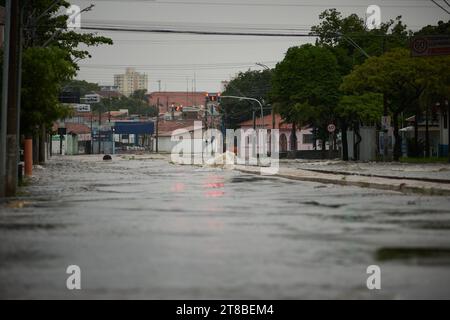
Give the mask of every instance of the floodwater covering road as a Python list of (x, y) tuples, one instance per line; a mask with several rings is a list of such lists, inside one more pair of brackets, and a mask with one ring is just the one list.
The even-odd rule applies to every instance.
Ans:
[[(99, 156), (85, 157), (56, 157), (36, 172), (36, 177), (31, 185), (22, 189), (23, 195), (0, 205), (0, 298), (75, 298), (265, 299), (346, 298), (355, 299), (450, 298), (450, 198), (407, 195), (395, 192), (295, 181), (272, 177), (261, 177), (229, 170), (173, 165), (164, 160), (117, 157), (111, 162), (103, 162)], [(81, 269), (81, 290), (69, 291), (66, 287), (66, 267), (77, 264)], [(370, 264), (381, 267), (381, 290), (368, 290), (366, 269)]]

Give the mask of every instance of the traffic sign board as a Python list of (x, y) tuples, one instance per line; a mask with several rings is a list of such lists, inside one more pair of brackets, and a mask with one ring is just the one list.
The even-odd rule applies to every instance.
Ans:
[(411, 46), (411, 56), (416, 57), (427, 56), (450, 55), (450, 36), (446, 35), (436, 35), (434, 36), (417, 36), (412, 38), (410, 48)]
[(99, 103), (101, 98), (99, 94), (86, 94), (84, 98), (82, 99), (87, 103)]
[(328, 132), (331, 133), (335, 132), (336, 128), (337, 127), (333, 124), (329, 124), (327, 128)]

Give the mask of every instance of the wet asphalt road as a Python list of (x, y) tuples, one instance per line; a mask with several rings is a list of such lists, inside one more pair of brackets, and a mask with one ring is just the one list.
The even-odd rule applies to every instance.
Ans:
[[(407, 195), (394, 192), (294, 181), (271, 177), (260, 177), (227, 170), (172, 165), (163, 160), (131, 160), (115, 158), (113, 162), (104, 162), (95, 157), (53, 158), (45, 168), (37, 170), (35, 183), (23, 189), (24, 194), (15, 201), (0, 206), (0, 298), (43, 298), (78, 299), (82, 298), (261, 299), (349, 298), (354, 299), (450, 298), (450, 198)], [(381, 266), (382, 290), (369, 291), (366, 286), (366, 267), (373, 264)], [(79, 265), (82, 273), (82, 291), (66, 290), (67, 265)]]

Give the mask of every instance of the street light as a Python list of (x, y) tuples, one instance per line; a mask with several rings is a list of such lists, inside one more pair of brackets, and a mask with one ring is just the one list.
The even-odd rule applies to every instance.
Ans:
[(354, 47), (360, 51), (366, 58), (370, 58), (370, 55), (361, 47), (351, 38), (350, 37), (339, 32), (335, 34), (340, 37), (341, 37), (349, 43)]
[(261, 117), (262, 125), (264, 128), (264, 122), (263, 107), (261, 102), (257, 99), (248, 97), (232, 96), (221, 96), (221, 99), (226, 98), (228, 98), (242, 100), (254, 101), (258, 103), (260, 107), (261, 113)]
[(262, 67), (266, 70), (270, 70), (270, 68), (266, 65), (262, 63), (256, 63), (254, 64)]
[[(271, 107), (272, 123), (272, 129), (275, 129), (275, 115), (272, 105)], [(257, 65), (262, 67), (266, 70), (271, 70), (268, 66), (262, 63), (254, 63)]]

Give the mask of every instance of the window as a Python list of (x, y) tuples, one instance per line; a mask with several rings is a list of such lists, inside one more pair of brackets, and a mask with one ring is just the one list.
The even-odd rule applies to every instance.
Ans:
[(303, 134), (303, 144), (313, 144), (313, 134)]

